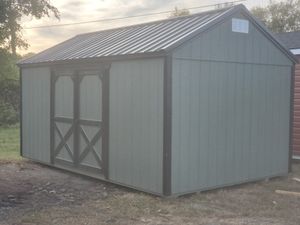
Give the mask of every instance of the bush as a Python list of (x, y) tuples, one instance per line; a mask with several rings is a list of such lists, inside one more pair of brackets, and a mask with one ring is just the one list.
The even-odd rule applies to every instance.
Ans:
[(19, 114), (14, 108), (11, 104), (1, 101), (0, 102), (0, 126), (4, 126), (16, 124), (19, 120)]
[(17, 123), (19, 120), (20, 103), (20, 99), (19, 92), (20, 94), (19, 79), (19, 71), (16, 65), (16, 61), (18, 60), (18, 57), (13, 55), (6, 50), (0, 48), (0, 126), (7, 125), (11, 125)]
[(14, 110), (19, 111), (20, 107), (20, 85), (18, 80), (6, 79), (1, 81), (0, 82), (0, 101), (10, 104), (14, 109)]
[(19, 82), (15, 80), (2, 80), (0, 83), (0, 126), (7, 125), (12, 125), (18, 122), (19, 121), (20, 103), (20, 97), (19, 92), (20, 94)]

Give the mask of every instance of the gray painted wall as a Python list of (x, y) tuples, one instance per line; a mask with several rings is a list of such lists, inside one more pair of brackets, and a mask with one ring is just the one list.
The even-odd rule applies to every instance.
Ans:
[(173, 68), (172, 87), (173, 95), (172, 105), (173, 109), (172, 120), (172, 192), (177, 194), (213, 188), (288, 173), (290, 77), (292, 63), (268, 40), (250, 24), (250, 34), (235, 33), (231, 32), (231, 19), (206, 33), (179, 47), (173, 54)]
[(39, 67), (35, 68), (22, 68), (22, 122), (23, 120), (22, 129), (22, 136), (23, 134), (22, 142), (22, 146), (23, 156), (29, 158), (46, 163), (50, 163), (50, 70), (45, 67)]
[[(260, 32), (250, 22), (249, 27), (249, 34), (231, 32), (231, 19), (228, 20), (205, 33), (201, 34), (194, 38), (186, 42), (175, 50), (174, 51), (174, 57), (181, 58), (192, 58), (206, 61), (207, 60), (233, 62), (259, 64), (292, 65), (292, 62), (287, 58), (283, 52), (278, 49), (275, 45)], [(232, 18), (238, 18), (245, 19), (242, 15), (237, 14)]]
[(155, 193), (162, 193), (162, 177), (163, 143), (163, 59), (146, 59), (144, 60), (136, 60), (112, 63), (110, 74), (110, 107), (109, 166), (109, 178), (114, 181), (120, 183), (140, 189)]

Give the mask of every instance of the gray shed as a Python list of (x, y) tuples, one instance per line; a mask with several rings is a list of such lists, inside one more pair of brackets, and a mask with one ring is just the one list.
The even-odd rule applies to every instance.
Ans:
[(111, 182), (158, 195), (178, 195), (288, 174), (290, 151), (290, 103), (292, 76), (295, 59), (249, 12), (242, 4), (233, 7), (182, 17), (79, 35), (27, 59), (20, 61), (22, 89), (22, 102), (21, 155), (38, 162)]

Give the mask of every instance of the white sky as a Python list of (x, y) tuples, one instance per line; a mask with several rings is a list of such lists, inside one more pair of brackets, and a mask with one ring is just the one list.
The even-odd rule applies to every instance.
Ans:
[[(22, 27), (28, 27), (59, 24), (86, 21), (95, 20), (103, 18), (110, 18), (137, 15), (155, 12), (167, 11), (172, 10), (176, 6), (179, 8), (187, 8), (226, 2), (226, 0), (143, 0), (62, 0), (52, 0), (51, 4), (58, 8), (61, 14), (61, 19), (59, 21), (53, 18), (44, 18), (40, 20), (29, 18), (25, 18), (22, 22)], [(126, 25), (151, 21), (166, 18), (170, 14), (162, 14), (164, 15), (149, 16), (137, 18), (133, 18), (115, 21), (110, 21), (86, 24), (70, 26), (38, 29), (23, 29), (23, 36), (31, 46), (26, 50), (19, 50), (19, 53), (24, 54), (30, 52), (38, 52), (54, 45), (80, 33), (88, 32)], [(242, 3), (250, 9), (254, 6), (262, 6), (270, 0), (247, 0)], [(190, 10), (191, 13), (195, 13), (200, 11), (200, 9), (195, 10)], [(208, 9), (201, 9), (202, 11)]]

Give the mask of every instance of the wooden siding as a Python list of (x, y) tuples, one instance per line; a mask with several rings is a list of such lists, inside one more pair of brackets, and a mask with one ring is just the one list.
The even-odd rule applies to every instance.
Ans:
[(287, 173), (288, 163), (289, 106), (289, 91), (287, 87), (290, 81), (287, 74), (291, 69), (287, 67), (277, 67), (224, 63), (215, 63), (179, 61), (175, 60), (174, 72), (173, 83), (174, 98), (173, 105), (173, 118), (172, 185), (174, 193), (215, 187)]
[(136, 60), (121, 62), (113, 62), (110, 72), (110, 128), (109, 141), (109, 179), (115, 182), (123, 184), (139, 189), (160, 194), (162, 193), (162, 178), (163, 144), (163, 59), (150, 59), (146, 60)]
[(23, 156), (34, 160), (46, 163), (50, 163), (50, 72), (49, 68), (43, 67), (44, 68), (23, 68), (22, 71), (22, 136), (23, 134), (22, 143), (22, 150)]
[[(288, 173), (289, 138), (290, 74), (292, 62), (250, 23), (249, 34), (231, 32), (231, 19), (206, 33), (177, 48), (173, 55), (173, 73), (172, 82), (173, 98), (172, 105), (173, 109), (172, 118), (172, 193), (177, 194), (209, 189)], [(241, 19), (241, 15), (235, 15)]]
[[(174, 51), (176, 56), (177, 57), (181, 57), (198, 59), (218, 62), (219, 61), (246, 63), (259, 64), (282, 65), (286, 65), (291, 66), (292, 64), (291, 60), (268, 39), (249, 22), (249, 34), (232, 32), (231, 29), (231, 18), (208, 32), (201, 34), (182, 45)], [(232, 17), (245, 19), (243, 16), (238, 14)]]

